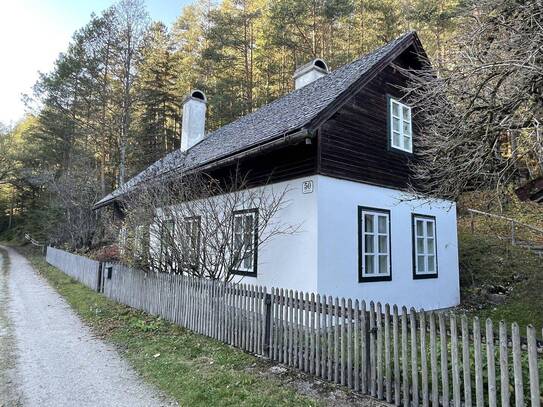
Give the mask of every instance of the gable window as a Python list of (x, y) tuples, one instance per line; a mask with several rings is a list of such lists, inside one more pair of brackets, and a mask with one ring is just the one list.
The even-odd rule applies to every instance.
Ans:
[(372, 208), (360, 207), (358, 209), (359, 226), (359, 281), (386, 281), (391, 280), (390, 236), (390, 212), (386, 210)]
[(389, 98), (389, 117), (390, 139), (390, 147), (411, 153), (412, 153), (412, 131), (411, 108), (408, 106), (392, 98)]
[(436, 237), (436, 222), (435, 217), (413, 214), (413, 247), (414, 269), (414, 278), (433, 278), (437, 277), (437, 270)]
[(256, 275), (257, 268), (258, 216), (258, 209), (250, 209), (246, 210), (234, 211), (233, 218), (233, 250), (236, 256), (239, 260), (237, 265), (234, 270), (237, 274), (248, 275)]
[(181, 246), (184, 265), (193, 268), (197, 269), (200, 245), (200, 224), (201, 220), (200, 216), (185, 217), (182, 226), (182, 233)]

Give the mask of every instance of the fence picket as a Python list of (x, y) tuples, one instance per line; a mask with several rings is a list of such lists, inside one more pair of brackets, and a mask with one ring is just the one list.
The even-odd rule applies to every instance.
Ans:
[(418, 352), (417, 341), (417, 328), (416, 313), (414, 309), (415, 308), (411, 308), (410, 313), (411, 342), (411, 366), (412, 370), (411, 374), (412, 378), (412, 400), (413, 405), (419, 405), (419, 391), (418, 387), (419, 383), (418, 376), (418, 360), (417, 356)]
[(515, 395), (515, 406), (520, 407), (524, 406), (523, 381), (522, 371), (521, 356), (521, 349), (520, 340), (519, 327), (517, 323), (512, 323), (512, 342), (513, 364), (514, 383)]
[(393, 307), (393, 339), (394, 379), (394, 404), (398, 407), (401, 403), (400, 392), (401, 387), (400, 374), (400, 366), (399, 355), (400, 351), (399, 346), (399, 323), (398, 308), (395, 304)]
[(440, 342), (441, 364), (441, 373), (442, 395), (442, 404), (448, 407), (449, 403), (449, 389), (448, 366), (448, 356), (447, 333), (446, 322), (444, 316), (441, 311), (438, 315), (439, 324)]
[(420, 339), (421, 361), (421, 401), (423, 407), (428, 407), (429, 403), (428, 371), (427, 358), (426, 323), (426, 314), (424, 310), (421, 310), (419, 316), (420, 314)]
[(451, 361), (452, 375), (453, 397), (453, 405), (456, 407), (461, 407), (460, 379), (459, 366), (460, 364), (458, 350), (458, 341), (457, 322), (455, 314), (451, 313), (450, 316), (451, 344)]
[(462, 341), (462, 357), (463, 373), (464, 395), (464, 399), (465, 405), (472, 406), (471, 376), (470, 354), (469, 343), (469, 333), (468, 320), (466, 315), (462, 315), (461, 319)]
[(383, 340), (382, 317), (382, 307), (379, 301), (376, 306), (376, 322), (375, 320), (376, 328), (376, 370), (377, 392), (377, 399), (383, 399), (383, 365), (382, 361), (383, 349)]
[(375, 304), (371, 300), (369, 308), (369, 320), (370, 338), (369, 342), (370, 348), (370, 355), (369, 359), (370, 365), (370, 393), (372, 397), (376, 397), (377, 393), (376, 378), (377, 374), (376, 369), (376, 362), (377, 358), (376, 351), (376, 339), (375, 308)]
[(431, 377), (432, 399), (432, 407), (439, 407), (438, 369), (437, 358), (437, 341), (436, 334), (435, 313), (431, 311), (429, 320), (430, 328), (430, 347)]
[(347, 383), (348, 387), (352, 389), (353, 387), (353, 362), (352, 358), (353, 352), (353, 335), (352, 331), (353, 327), (353, 316), (352, 301), (349, 297), (347, 304), (347, 307), (344, 320), (347, 324), (347, 361), (346, 365)]
[(535, 329), (533, 325), (528, 325), (527, 330), (527, 339), (528, 353), (529, 371), (530, 389), (531, 407), (540, 407), (540, 398), (539, 375), (536, 335)]
[(481, 344), (480, 322), (478, 317), (474, 317), (473, 322), (473, 335), (474, 347), (475, 369), (476, 403), (477, 407), (484, 407), (483, 379), (482, 358)]
[(360, 326), (361, 330), (361, 343), (362, 341), (361, 350), (361, 390), (363, 394), (368, 394), (368, 373), (369, 369), (368, 346), (369, 346), (367, 333), (369, 321), (368, 320), (368, 314), (366, 308), (366, 302), (363, 300), (361, 304), (361, 322)]
[(404, 407), (409, 407), (410, 405), (409, 379), (408, 372), (408, 343), (407, 310), (405, 306), (402, 309), (401, 319), (402, 343), (402, 364), (403, 402)]
[(385, 303), (384, 329), (385, 356), (385, 389), (386, 401), (390, 404), (392, 401), (392, 377), (391, 354), (391, 345), (390, 322), (391, 318), (390, 309), (390, 305)]
[(500, 372), (500, 399), (502, 407), (509, 407), (510, 403), (509, 378), (508, 347), (507, 324), (502, 320), (499, 324), (499, 350)]
[(488, 398), (488, 403), (490, 407), (497, 407), (496, 384), (495, 356), (494, 351), (494, 334), (492, 321), (488, 318), (486, 321), (486, 340), (487, 362)]
[(354, 391), (360, 391), (360, 357), (361, 359), (360, 350), (361, 345), (360, 338), (360, 308), (359, 301), (360, 300), (356, 299), (354, 305), (354, 356)]

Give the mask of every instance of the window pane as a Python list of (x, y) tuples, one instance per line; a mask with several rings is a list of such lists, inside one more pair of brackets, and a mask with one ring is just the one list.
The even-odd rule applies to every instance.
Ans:
[(379, 236), (379, 245), (378, 250), (379, 248), (379, 253), (388, 253), (387, 246), (387, 242), (388, 236)]
[(400, 120), (397, 118), (393, 118), (392, 123), (392, 130), (395, 132), (399, 132), (400, 130)]
[(434, 254), (435, 252), (434, 242), (435, 242), (433, 238), (429, 239), (427, 239), (427, 246), (428, 254)]
[(242, 229), (243, 218), (240, 216), (236, 216), (234, 219), (234, 229), (235, 233), (240, 233)]
[(409, 122), (403, 122), (403, 134), (407, 136), (410, 136), (411, 132), (411, 127)]
[(380, 256), (379, 257), (379, 273), (382, 274), (388, 274), (388, 256), (386, 255), (382, 255)]
[(378, 232), (381, 233), (387, 233), (387, 217), (385, 216), (378, 216)]
[(412, 150), (411, 139), (410, 137), (404, 137), (404, 144), (403, 148), (408, 151), (410, 151)]
[(397, 132), (393, 132), (393, 136), (392, 143), (393, 146), (400, 147), (400, 134)]
[(392, 114), (399, 117), (399, 106), (397, 102), (393, 101), (391, 101), (392, 105)]
[(417, 238), (417, 253), (420, 254), (424, 254), (424, 238)]
[(427, 271), (430, 272), (435, 272), (435, 257), (433, 256), (428, 256), (427, 261), (428, 259), (428, 266)]
[(375, 270), (374, 269), (374, 255), (365, 255), (365, 270), (366, 274), (374, 274)]
[(372, 235), (365, 235), (365, 253), (372, 253), (375, 251), (374, 248), (374, 236)]
[(410, 108), (405, 106), (404, 105), (402, 109), (403, 113), (403, 120), (406, 121), (410, 121)]
[(419, 272), (425, 272), (425, 256), (421, 255), (423, 256), (418, 255), (420, 256), (417, 256), (417, 268)]
[(421, 220), (416, 220), (416, 232), (417, 236), (423, 236), (424, 234), (424, 222)]
[(364, 228), (365, 232), (369, 233), (373, 233), (373, 221), (374, 215), (369, 214), (365, 214), (364, 217)]
[(434, 222), (430, 221), (426, 223), (427, 227), (427, 236), (429, 237), (433, 237), (434, 235)]

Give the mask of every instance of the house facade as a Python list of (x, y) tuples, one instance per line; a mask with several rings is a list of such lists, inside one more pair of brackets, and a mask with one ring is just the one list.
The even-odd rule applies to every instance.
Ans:
[[(417, 159), (417, 117), (404, 99), (402, 88), (407, 80), (401, 69), (417, 69), (427, 62), (416, 33), (410, 32), (352, 63), (329, 72), (325, 62), (318, 59), (298, 69), (294, 76), (297, 90), (216, 131), (205, 134), (205, 94), (196, 90), (184, 101), (182, 148), (161, 160), (97, 203), (96, 208), (111, 204), (121, 208), (124, 195), (137, 191), (139, 184), (174, 172), (207, 174), (218, 179), (227, 179), (234, 169), (247, 173), (248, 188), (285, 189), (288, 203), (277, 215), (282, 222), (300, 225), (297, 233), (278, 236), (261, 246), (253, 244), (236, 269), (236, 281), (350, 298), (378, 301), (418, 308), (437, 309), (459, 304), (459, 279), (455, 202), (420, 198), (409, 193), (410, 161)], [(233, 240), (257, 242), (258, 207), (243, 207), (234, 213)]]

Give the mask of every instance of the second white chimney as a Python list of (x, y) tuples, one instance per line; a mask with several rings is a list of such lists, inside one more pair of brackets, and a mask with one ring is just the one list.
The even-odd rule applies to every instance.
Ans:
[(205, 123), (207, 99), (204, 93), (199, 90), (193, 90), (187, 95), (183, 101), (182, 129), (181, 140), (181, 151), (186, 151), (205, 138)]
[(324, 60), (318, 58), (298, 68), (294, 73), (293, 78), (295, 81), (295, 89), (299, 89), (308, 84), (329, 73), (328, 68)]

